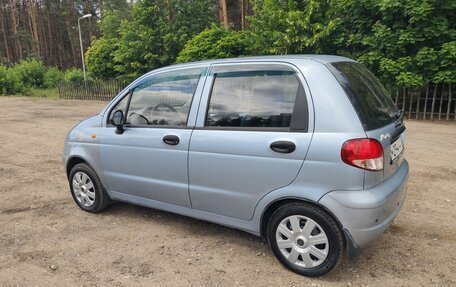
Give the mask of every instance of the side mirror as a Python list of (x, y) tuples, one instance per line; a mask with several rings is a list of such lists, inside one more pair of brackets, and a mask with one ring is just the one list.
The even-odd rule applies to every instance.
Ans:
[(123, 112), (122, 110), (118, 110), (116, 111), (115, 111), (112, 118), (112, 122), (116, 127), (116, 134), (122, 134), (124, 131), (123, 125), (124, 123), (124, 117)]

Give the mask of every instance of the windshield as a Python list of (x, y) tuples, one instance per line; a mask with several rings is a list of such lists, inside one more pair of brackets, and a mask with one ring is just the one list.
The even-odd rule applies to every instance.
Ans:
[(389, 94), (379, 81), (369, 70), (359, 63), (353, 62), (336, 62), (331, 64), (334, 69), (330, 69), (336, 77), (346, 92), (360, 118), (365, 130), (371, 130), (379, 128), (391, 123), (397, 118), (398, 112)]

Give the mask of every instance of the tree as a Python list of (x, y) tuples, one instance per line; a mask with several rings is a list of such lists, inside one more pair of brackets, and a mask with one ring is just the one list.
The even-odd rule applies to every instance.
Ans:
[(119, 32), (120, 36), (119, 41), (118, 48), (114, 53), (114, 59), (118, 63), (115, 68), (118, 73), (122, 75), (124, 79), (132, 79), (152, 69), (173, 63), (176, 59), (179, 52), (184, 46), (187, 41), (210, 25), (213, 21), (213, 16), (210, 11), (212, 1), (208, 0), (196, 0), (192, 1), (180, 0), (159, 1), (157, 0), (144, 0), (136, 2), (132, 11), (132, 20), (122, 22)]
[[(57, 66), (61, 68), (67, 68), (81, 65), (78, 37), (76, 26), (78, 17), (90, 12), (96, 17), (101, 0), (78, 0), (74, 1), (64, 0), (5, 0), (0, 3), (0, 62), (11, 64), (17, 63), (24, 59), (31, 58), (39, 58), (46, 66)], [(84, 42), (89, 42), (91, 35), (97, 35), (97, 26), (92, 24), (90, 19), (81, 23), (84, 30), (83, 37)]]
[(97, 78), (104, 79), (110, 79), (114, 78), (119, 75), (117, 74), (115, 68), (118, 64), (115, 60), (114, 55), (118, 48), (117, 39), (113, 38), (103, 37), (99, 39), (95, 39), (90, 47), (87, 51), (85, 55), (86, 62), (88, 71), (90, 72), (92, 76)]
[(309, 53), (319, 53), (325, 51), (325, 47), (322, 42), (331, 32), (335, 27), (338, 21), (333, 16), (332, 1), (328, 0), (321, 1), (317, 0), (300, 1), (296, 0), (252, 0), (254, 16), (250, 17), (251, 29), (255, 38), (255, 51), (259, 54), (286, 54)]
[(447, 84), (456, 83), (456, 41), (451, 41), (443, 44), (439, 52), (438, 51), (439, 66), (437, 67), (437, 71), (434, 76), (433, 80), (438, 83), (445, 83)]
[(237, 32), (225, 29), (225, 28), (214, 25), (210, 28), (206, 29), (188, 41), (183, 50), (179, 54), (177, 61), (178, 63), (182, 63), (208, 59), (229, 58), (250, 55), (252, 54), (251, 47), (252, 46), (249, 42), (249, 32)]
[(456, 35), (454, 24), (455, 11), (456, 5), (454, 1), (448, 0), (433, 1), (425, 0), (407, 0), (403, 1), (395, 0), (343, 0), (337, 2), (336, 9), (340, 15), (339, 23), (331, 35), (339, 53), (358, 59), (362, 62), (392, 88), (397, 87), (419, 87), (432, 80), (439, 66), (437, 52), (443, 44), (454, 39)]
[(221, 19), (220, 19), (223, 24), (226, 30), (229, 26), (228, 13), (227, 8), (227, 4), (226, 0), (219, 0), (220, 4), (220, 13)]
[(99, 21), (100, 32), (102, 36), (111, 39), (115, 38), (119, 38), (119, 31), (122, 21), (131, 20), (131, 5), (127, 1), (123, 0), (104, 0), (102, 7), (102, 15), (100, 23)]
[[(252, 0), (254, 16), (248, 17), (250, 24), (243, 32), (223, 31), (218, 26), (205, 31), (191, 40), (180, 54), (178, 61), (185, 61), (210, 58), (219, 58), (225, 54), (229, 56), (272, 54), (290, 54), (322, 52), (328, 50), (329, 44), (325, 41), (337, 23), (337, 19), (333, 19), (333, 3), (329, 1), (315, 1), (263, 0)], [(223, 53), (222, 44), (226, 45), (227, 52)], [(240, 5), (245, 5), (243, 0)]]

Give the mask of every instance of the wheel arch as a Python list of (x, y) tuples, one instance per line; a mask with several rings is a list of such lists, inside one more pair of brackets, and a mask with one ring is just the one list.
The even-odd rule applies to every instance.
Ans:
[(66, 166), (66, 170), (67, 178), (69, 178), (70, 173), (73, 167), (77, 165), (77, 164), (84, 163), (88, 164), (90, 167), (90, 165), (85, 159), (80, 156), (72, 156), (72, 157), (68, 159)]
[(267, 240), (267, 227), (270, 219), (273, 214), (277, 209), (286, 204), (296, 202), (300, 202), (309, 204), (322, 210), (328, 213), (337, 223), (340, 229), (344, 235), (344, 239), (346, 246), (348, 239), (344, 231), (344, 227), (335, 215), (328, 209), (324, 206), (314, 201), (307, 199), (296, 197), (283, 197), (275, 200), (269, 203), (264, 210), (261, 216), (260, 221), (260, 235), (262, 238)]

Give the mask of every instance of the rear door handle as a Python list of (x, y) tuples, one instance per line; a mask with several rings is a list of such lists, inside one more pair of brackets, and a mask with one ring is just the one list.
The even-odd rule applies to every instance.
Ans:
[(290, 141), (276, 141), (270, 144), (270, 148), (274, 151), (280, 153), (292, 153), (294, 150), (295, 152), (296, 147), (295, 143), (294, 143)]
[(174, 135), (167, 135), (163, 137), (163, 142), (166, 144), (171, 145), (175, 145), (179, 144), (179, 140), (180, 141), (178, 136)]

